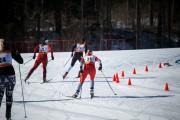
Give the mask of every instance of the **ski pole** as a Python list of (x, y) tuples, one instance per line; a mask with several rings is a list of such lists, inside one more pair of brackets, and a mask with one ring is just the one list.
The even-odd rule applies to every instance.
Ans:
[(24, 63), (24, 65), (32, 60), (33, 58)]
[(23, 118), (27, 118), (26, 111), (24, 98), (24, 94), (22, 82), (21, 76), (20, 63), (19, 66), (19, 71), (21, 84), (22, 92), (22, 94), (24, 106), (25, 117)]
[(67, 66), (66, 65), (72, 57), (70, 57), (63, 67)]
[(106, 81), (114, 94), (115, 95), (117, 95), (113, 90), (107, 79), (102, 71), (103, 70), (100, 70)]
[(50, 59), (47, 63), (51, 61), (53, 59)]

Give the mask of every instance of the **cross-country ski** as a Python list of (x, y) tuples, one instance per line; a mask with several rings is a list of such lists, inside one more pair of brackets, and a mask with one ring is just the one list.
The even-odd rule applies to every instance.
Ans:
[(49, 83), (52, 79), (51, 79), (49, 80), (48, 80), (41, 82), (41, 84), (45, 83)]
[(62, 94), (62, 96), (74, 99), (82, 100), (81, 99), (80, 97), (73, 97), (73, 94), (72, 96), (68, 95), (66, 95)]

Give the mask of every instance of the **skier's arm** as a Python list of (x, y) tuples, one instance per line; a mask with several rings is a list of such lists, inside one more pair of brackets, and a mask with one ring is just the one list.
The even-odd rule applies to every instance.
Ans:
[(17, 62), (20, 64), (23, 64), (23, 59), (18, 51), (11, 51), (12, 58)]
[(71, 58), (72, 56), (73, 58), (73, 53), (75, 48), (76, 48), (77, 45), (74, 45), (72, 48)]
[(34, 52), (33, 59), (35, 59), (36, 55), (36, 53), (39, 49), (39, 45), (38, 45), (34, 48)]
[(100, 59), (96, 57), (95, 61), (98, 61), (99, 62), (99, 66), (98, 70), (102, 70), (102, 63)]
[(49, 52), (50, 50), (51, 52), (51, 56), (52, 60), (54, 60), (53, 49), (52, 47), (48, 45)]

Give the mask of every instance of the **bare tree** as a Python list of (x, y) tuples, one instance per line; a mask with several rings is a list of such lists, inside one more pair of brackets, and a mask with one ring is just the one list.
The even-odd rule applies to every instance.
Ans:
[(136, 0), (136, 49), (139, 49), (140, 47), (140, 40), (141, 28), (141, 24), (140, 21), (141, 23), (141, 18), (140, 5), (140, 1), (138, 0)]

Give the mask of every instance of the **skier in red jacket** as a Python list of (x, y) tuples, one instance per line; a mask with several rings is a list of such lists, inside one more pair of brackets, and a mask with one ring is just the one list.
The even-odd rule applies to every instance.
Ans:
[(49, 40), (47, 39), (45, 39), (43, 43), (36, 46), (34, 50), (34, 54), (33, 58), (34, 60), (36, 56), (36, 52), (39, 51), (38, 57), (37, 58), (32, 69), (31, 69), (25, 79), (25, 83), (26, 82), (37, 67), (42, 63), (43, 71), (43, 82), (47, 82), (46, 78), (46, 74), (47, 70), (46, 69), (47, 65), (48, 57), (47, 58), (48, 51), (51, 51), (51, 59), (54, 60), (53, 50), (51, 46), (49, 45), (48, 44)]
[[(88, 50), (88, 51), (86, 55), (86, 56), (81, 59), (80, 71), (81, 73), (80, 82), (77, 88), (76, 93), (72, 96), (76, 98), (79, 94), (80, 90), (82, 90), (82, 86), (88, 74), (90, 77), (91, 83), (90, 87), (90, 91), (91, 99), (94, 95), (94, 80), (96, 73), (95, 62), (97, 61), (99, 62), (99, 66), (98, 70), (102, 70), (102, 64), (100, 59), (94, 55), (92, 54), (92, 50)], [(84, 69), (83, 67), (84, 65)]]

